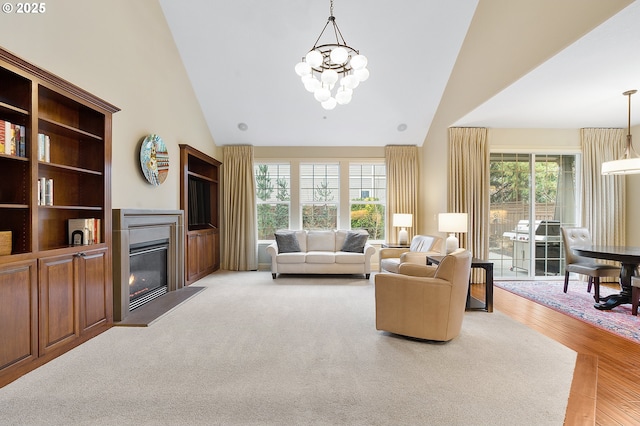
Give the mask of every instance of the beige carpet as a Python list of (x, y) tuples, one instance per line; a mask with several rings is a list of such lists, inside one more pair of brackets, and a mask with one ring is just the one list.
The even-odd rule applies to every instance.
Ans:
[(116, 327), (12, 383), (0, 390), (0, 424), (15, 425), (335, 425), (562, 425), (576, 353), (497, 312), (467, 312), (461, 336), (446, 344), (433, 344), (406, 339), (375, 330), (373, 275), (369, 281), (359, 277), (335, 278), (282, 277), (273, 281), (269, 272), (221, 272), (196, 283), (207, 288), (146, 328)]

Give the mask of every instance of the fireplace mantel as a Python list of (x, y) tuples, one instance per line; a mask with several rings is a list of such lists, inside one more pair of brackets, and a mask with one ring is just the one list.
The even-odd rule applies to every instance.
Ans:
[(114, 322), (123, 321), (129, 313), (129, 256), (131, 244), (135, 244), (162, 239), (169, 239), (169, 244), (167, 259), (167, 279), (169, 292), (177, 290), (184, 286), (184, 219), (182, 210), (113, 209), (113, 248)]

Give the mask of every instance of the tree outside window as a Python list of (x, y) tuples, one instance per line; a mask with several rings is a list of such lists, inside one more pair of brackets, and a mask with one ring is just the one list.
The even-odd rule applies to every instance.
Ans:
[(338, 229), (339, 192), (340, 185), (339, 164), (301, 164), (301, 183), (300, 188), (301, 192), (302, 216), (302, 221), (303, 229)]
[(290, 207), (290, 164), (256, 164), (255, 169), (257, 208), (258, 230), (258, 240), (271, 240), (275, 239), (274, 233), (277, 229), (289, 229)]
[(370, 240), (385, 240), (385, 216), (386, 194), (386, 172), (384, 163), (364, 164), (358, 164), (352, 163), (349, 167), (350, 217), (351, 225), (351, 229), (363, 229), (368, 231)]

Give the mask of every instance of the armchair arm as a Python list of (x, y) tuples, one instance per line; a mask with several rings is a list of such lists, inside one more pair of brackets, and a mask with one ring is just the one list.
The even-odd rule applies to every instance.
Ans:
[(405, 252), (400, 257), (400, 263), (411, 263), (423, 265), (426, 265), (426, 258), (431, 253), (423, 252)]
[(409, 248), (381, 248), (379, 251), (379, 257), (380, 259), (389, 258), (400, 258), (402, 254), (409, 251)]
[(437, 265), (423, 265), (412, 263), (401, 263), (398, 270), (399, 274), (420, 277), (434, 277), (437, 269)]
[(442, 253), (435, 251), (427, 251), (425, 252), (409, 252), (405, 253), (400, 256), (400, 262), (403, 263), (407, 262), (408, 263), (413, 263), (422, 265), (426, 265), (427, 256), (440, 255)]

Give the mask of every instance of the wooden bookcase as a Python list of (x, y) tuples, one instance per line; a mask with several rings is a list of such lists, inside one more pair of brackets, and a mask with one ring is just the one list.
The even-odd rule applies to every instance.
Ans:
[(186, 225), (185, 258), (185, 284), (188, 285), (209, 274), (219, 269), (220, 265), (219, 198), (219, 174), (221, 163), (217, 160), (187, 145), (180, 144), (180, 207), (184, 212)]
[[(24, 152), (22, 156), (0, 152), (0, 231), (11, 231), (11, 253), (0, 257), (0, 387), (10, 382), (109, 328), (113, 324), (111, 237), (111, 137), (112, 115), (118, 108), (0, 48), (0, 119), (24, 127)], [(96, 244), (77, 246), (69, 245), (68, 219), (98, 219), (100, 239)], [(40, 200), (39, 187), (41, 179), (53, 181), (52, 202), (45, 206)], [(39, 134), (47, 134), (50, 140), (47, 161), (39, 157)]]

